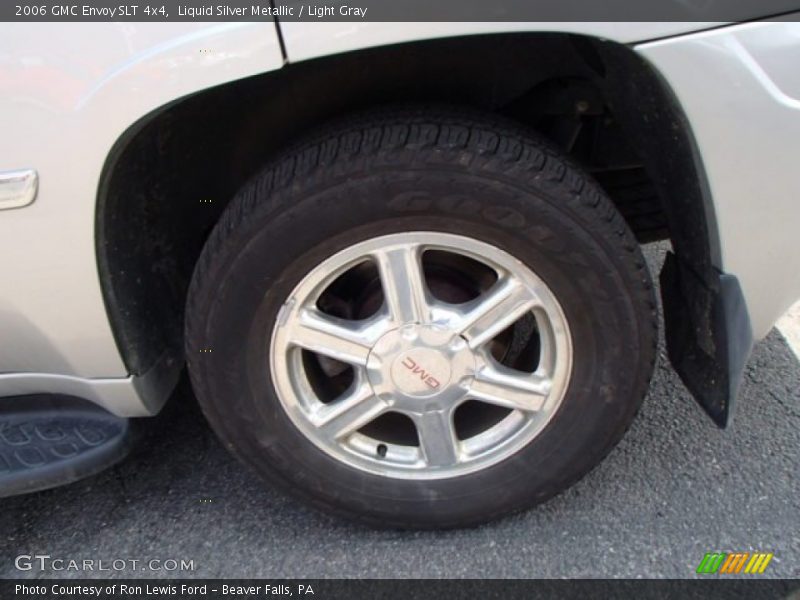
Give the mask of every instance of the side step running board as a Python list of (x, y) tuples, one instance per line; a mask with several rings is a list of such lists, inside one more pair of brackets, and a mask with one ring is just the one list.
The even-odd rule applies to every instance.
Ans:
[(131, 446), (131, 438), (129, 420), (115, 416), (88, 402), (68, 397), (50, 396), (24, 396), (11, 398), (0, 398), (0, 497), (4, 497), (41, 490), (69, 483), (97, 473), (112, 465), (126, 456)]

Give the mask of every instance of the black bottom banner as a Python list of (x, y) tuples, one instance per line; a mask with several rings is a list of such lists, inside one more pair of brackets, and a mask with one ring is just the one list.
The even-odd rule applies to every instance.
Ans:
[(333, 600), (351, 600), (365, 598), (372, 600), (415, 599), (447, 600), (463, 598), (473, 600), (494, 599), (569, 599), (590, 600), (633, 599), (640, 600), (665, 598), (746, 600), (763, 599), (800, 600), (800, 580), (740, 580), (728, 579), (706, 580), (308, 580), (275, 579), (271, 580), (140, 580), (86, 579), (28, 580), (0, 580), (0, 596), (1, 600), (44, 599), (59, 600), (165, 598), (177, 600), (206, 600), (255, 598)]

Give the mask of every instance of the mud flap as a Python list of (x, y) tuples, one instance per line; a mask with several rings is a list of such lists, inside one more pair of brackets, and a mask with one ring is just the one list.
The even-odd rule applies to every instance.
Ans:
[(730, 424), (733, 409), (744, 367), (753, 347), (753, 336), (744, 298), (737, 277), (717, 272), (714, 282), (703, 279), (673, 253), (668, 253), (660, 275), (668, 355), (671, 362), (689, 391), (717, 425), (723, 428)]

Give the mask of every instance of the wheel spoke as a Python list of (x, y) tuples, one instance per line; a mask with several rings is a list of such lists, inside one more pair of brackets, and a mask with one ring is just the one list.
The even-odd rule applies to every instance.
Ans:
[(551, 382), (548, 378), (533, 374), (525, 374), (498, 365), (494, 366), (487, 365), (477, 371), (475, 378), (470, 387), (469, 396), (474, 399), (512, 409), (516, 409), (528, 412), (540, 410), (544, 404), (550, 391)]
[(450, 466), (458, 463), (458, 442), (456, 438), (452, 420), (453, 410), (443, 410), (441, 411), (428, 411), (414, 417), (420, 444), (427, 466)]
[(537, 304), (535, 297), (516, 279), (505, 279), (500, 281), (482, 296), (471, 302), (461, 320), (460, 333), (468, 340), (470, 347), (474, 349), (491, 340), (514, 323)]
[(352, 393), (325, 406), (317, 412), (313, 421), (325, 438), (332, 440), (339, 440), (353, 433), (379, 416), (387, 409), (387, 403), (375, 396), (367, 383), (363, 382), (354, 389)]
[(364, 329), (360, 329), (347, 321), (326, 315), (314, 310), (301, 310), (300, 317), (292, 330), (290, 339), (293, 344), (314, 352), (351, 364), (362, 366), (366, 364), (370, 349), (370, 340)]
[(391, 318), (396, 324), (423, 323), (429, 321), (429, 307), (427, 299), (424, 275), (418, 246), (408, 245), (374, 253), (378, 264), (383, 291)]

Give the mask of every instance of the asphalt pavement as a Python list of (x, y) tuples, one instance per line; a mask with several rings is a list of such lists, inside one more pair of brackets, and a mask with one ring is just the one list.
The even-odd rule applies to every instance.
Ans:
[[(112, 470), (66, 487), (0, 501), (0, 577), (95, 576), (299, 577), (469, 577), (492, 578), (589, 577), (692, 577), (705, 552), (765, 551), (775, 554), (764, 576), (800, 578), (800, 364), (780, 334), (775, 330), (755, 350), (746, 371), (733, 426), (719, 431), (695, 404), (669, 364), (662, 346), (651, 390), (635, 423), (616, 450), (596, 469), (568, 491), (534, 510), (479, 528), (446, 532), (374, 531), (319, 514), (278, 491), (263, 487), (257, 478), (226, 453), (205, 424), (185, 377), (162, 415), (145, 423), (145, 436), (131, 456)], [(65, 559), (193, 561), (193, 572), (124, 570), (103, 573), (43, 570), (18, 571), (14, 565), (16, 556), (37, 553)], [(662, 249), (649, 248), (650, 260), (657, 265)]]

